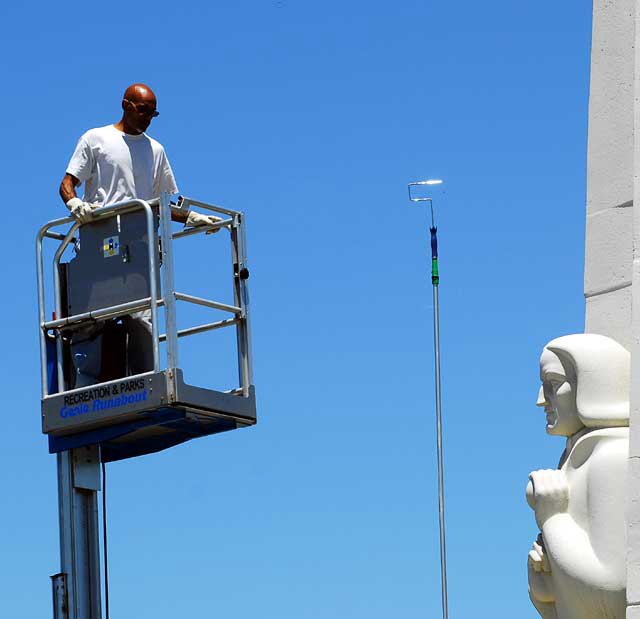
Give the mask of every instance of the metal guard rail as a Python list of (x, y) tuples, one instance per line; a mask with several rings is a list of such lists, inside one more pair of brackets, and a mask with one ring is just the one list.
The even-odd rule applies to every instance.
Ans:
[[(150, 296), (126, 303), (62, 318), (62, 307), (59, 268), (61, 258), (70, 243), (76, 243), (75, 233), (81, 225), (71, 216), (50, 221), (39, 229), (36, 239), (37, 273), (42, 389), (44, 398), (48, 394), (46, 339), (48, 330), (56, 332), (56, 343), (58, 370), (58, 391), (65, 391), (62, 361), (62, 330), (82, 323), (103, 320), (147, 309), (151, 310), (154, 373), (160, 370), (159, 342), (167, 342), (167, 367), (178, 367), (177, 339), (229, 326), (236, 326), (240, 388), (227, 391), (247, 397), (252, 379), (252, 368), (248, 308), (246, 256), (243, 213), (187, 198), (182, 198), (181, 210), (191, 205), (231, 217), (215, 224), (186, 229), (175, 233), (171, 232), (171, 203), (167, 193), (160, 198), (148, 201), (134, 199), (95, 209), (93, 219), (104, 219), (139, 210), (145, 211), (148, 239), (155, 238), (155, 225), (152, 208), (160, 207), (160, 237), (172, 240), (227, 228), (231, 233), (235, 304), (231, 305), (174, 291), (174, 280), (172, 243), (162, 243), (162, 265), (164, 297), (158, 297), (156, 274), (159, 268), (155, 243), (149, 242), (148, 255), (150, 279)], [(232, 313), (234, 318), (177, 330), (175, 304), (178, 300)], [(56, 239), (61, 242), (54, 255), (53, 276), (56, 319), (45, 321), (45, 290), (42, 242), (44, 238)], [(165, 307), (165, 334), (158, 333), (158, 309), (161, 305)], [(70, 223), (72, 227), (63, 235), (50, 229)]]

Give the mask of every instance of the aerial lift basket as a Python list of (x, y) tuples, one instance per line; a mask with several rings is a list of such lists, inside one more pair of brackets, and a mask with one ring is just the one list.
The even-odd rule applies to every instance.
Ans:
[[(244, 214), (183, 197), (177, 205), (186, 211), (190, 205), (213, 212), (223, 220), (215, 224), (173, 232), (171, 228), (171, 201), (166, 193), (156, 200), (131, 200), (96, 209), (92, 221), (82, 226), (71, 217), (51, 221), (41, 228), (37, 237), (37, 261), (42, 393), (42, 429), (48, 435), (50, 453), (91, 445), (100, 445), (102, 461), (107, 462), (155, 452), (197, 437), (252, 425), (256, 422), (255, 390), (252, 381), (252, 372), (244, 220)], [(234, 300), (229, 304), (175, 291), (173, 244), (179, 239), (218, 230), (230, 232)], [(236, 329), (239, 385), (223, 392), (186, 383), (178, 361), (178, 343), (181, 338), (228, 327)], [(132, 376), (124, 361), (127, 345), (120, 322), (143, 312), (150, 318), (149, 368)], [(95, 384), (78, 385), (72, 355), (83, 335), (87, 341), (99, 334), (101, 345), (86, 348), (100, 367)], [(178, 330), (175, 305), (180, 301), (229, 313), (228, 318)], [(43, 259), (44, 238), (58, 242), (53, 259), (53, 319), (48, 321)], [(62, 258), (69, 245), (76, 248), (76, 257), (65, 263)], [(164, 333), (160, 333), (159, 308), (164, 310)], [(64, 234), (52, 229), (71, 224)]]

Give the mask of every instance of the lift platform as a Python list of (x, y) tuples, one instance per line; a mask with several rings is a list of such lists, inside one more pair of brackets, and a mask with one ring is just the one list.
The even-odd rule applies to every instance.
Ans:
[[(156, 452), (194, 438), (256, 424), (255, 390), (252, 381), (252, 372), (244, 217), (242, 213), (188, 198), (181, 198), (177, 206), (185, 211), (193, 206), (222, 218), (217, 224), (171, 231), (171, 201), (165, 193), (157, 201), (132, 200), (96, 209), (92, 221), (82, 226), (71, 217), (51, 221), (41, 228), (37, 237), (37, 261), (42, 393), (42, 430), (48, 437), (51, 454), (87, 446), (100, 445), (100, 461), (109, 462)], [(233, 302), (226, 303), (176, 291), (172, 245), (181, 239), (218, 230), (230, 232)], [(236, 331), (239, 384), (223, 392), (187, 383), (179, 363), (178, 344), (181, 338), (230, 327)], [(121, 319), (143, 313), (149, 318), (149, 368), (133, 375), (126, 359), (126, 338), (122, 339)], [(91, 353), (112, 360), (95, 373), (96, 381), (78, 378), (73, 359), (80, 356), (77, 339), (92, 340), (98, 333), (103, 343)], [(177, 329), (176, 306), (179, 301), (229, 313), (229, 318), (181, 329)], [(44, 272), (43, 242), (56, 241), (53, 264), (52, 299), (47, 294)], [(67, 262), (62, 259), (68, 247), (75, 246), (77, 254)], [(54, 307), (54, 318), (47, 320), (47, 310)], [(158, 309), (164, 313), (162, 334)], [(217, 243), (221, 233), (211, 238)], [(66, 226), (62, 232), (54, 230)]]

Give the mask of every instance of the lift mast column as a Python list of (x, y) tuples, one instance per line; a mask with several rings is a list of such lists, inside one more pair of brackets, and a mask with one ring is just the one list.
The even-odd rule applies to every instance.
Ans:
[(73, 449), (57, 454), (60, 546), (61, 572), (52, 577), (54, 608), (54, 619), (101, 619), (101, 581), (97, 493), (100, 489), (100, 471), (99, 448), (94, 446)]

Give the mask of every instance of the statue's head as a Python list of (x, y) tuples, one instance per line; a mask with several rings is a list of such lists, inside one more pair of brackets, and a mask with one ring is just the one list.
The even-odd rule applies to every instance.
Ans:
[(605, 336), (594, 334), (575, 334), (554, 339), (546, 345), (540, 359), (540, 377), (542, 382), (537, 405), (543, 407), (547, 416), (547, 432), (552, 435), (571, 436), (584, 427), (601, 427), (628, 426), (629, 420), (630, 357), (627, 350), (614, 340)]

